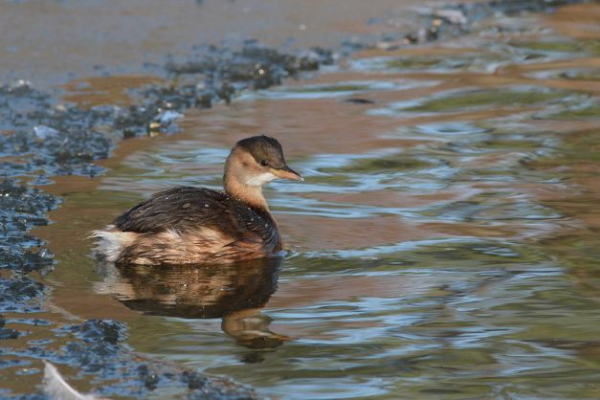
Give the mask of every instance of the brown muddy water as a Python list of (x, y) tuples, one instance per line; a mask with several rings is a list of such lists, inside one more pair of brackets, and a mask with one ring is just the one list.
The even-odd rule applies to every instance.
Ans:
[[(47, 240), (59, 263), (46, 282), (53, 286), (51, 305), (77, 318), (112, 318), (129, 324), (128, 344), (135, 352), (253, 385), (262, 395), (289, 398), (464, 398), (591, 399), (600, 397), (600, 279), (600, 186), (597, 181), (600, 170), (600, 5), (566, 7), (552, 16), (501, 17), (477, 25), (471, 35), (427, 47), (359, 53), (335, 68), (275, 89), (245, 93), (229, 106), (186, 112), (180, 135), (124, 141), (113, 158), (103, 163), (110, 171), (101, 178), (61, 177), (47, 190), (65, 197), (64, 205), (50, 216), (56, 223), (35, 232)], [(305, 183), (275, 182), (265, 191), (291, 252), (283, 260), (219, 269), (147, 270), (116, 271), (99, 267), (90, 256), (91, 243), (83, 238), (152, 192), (178, 184), (219, 187), (225, 155), (236, 140), (263, 131), (281, 140), (290, 165), (304, 175)]]

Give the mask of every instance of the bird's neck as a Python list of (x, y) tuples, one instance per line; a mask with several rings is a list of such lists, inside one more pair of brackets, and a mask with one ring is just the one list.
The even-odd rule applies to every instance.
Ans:
[(224, 188), (226, 193), (235, 198), (244, 202), (253, 207), (269, 211), (268, 205), (262, 191), (261, 186), (248, 186), (231, 176), (232, 175), (225, 174), (224, 181)]
[(235, 147), (228, 157), (226, 162), (223, 180), (224, 188), (227, 194), (250, 205), (250, 206), (262, 209), (268, 212), (268, 206), (266, 200), (263, 195), (261, 186), (249, 184), (252, 179), (249, 179), (248, 166), (254, 162), (251, 155)]

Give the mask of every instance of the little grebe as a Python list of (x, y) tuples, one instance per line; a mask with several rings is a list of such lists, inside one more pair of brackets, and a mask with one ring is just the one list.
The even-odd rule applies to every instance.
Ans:
[(267, 203), (262, 193), (262, 185), (278, 178), (294, 180), (303, 180), (301, 176), (286, 165), (282, 148), (278, 140), (263, 135), (243, 139), (236, 144), (226, 160), (224, 176), (224, 192), (186, 186), (169, 189), (155, 194), (149, 199), (137, 205), (116, 219), (113, 224), (92, 233), (98, 240), (98, 253), (117, 265), (134, 264), (173, 264), (194, 263), (203, 264), (224, 263), (267, 256), (276, 254), (283, 249), (283, 243), (275, 222), (269, 211)]

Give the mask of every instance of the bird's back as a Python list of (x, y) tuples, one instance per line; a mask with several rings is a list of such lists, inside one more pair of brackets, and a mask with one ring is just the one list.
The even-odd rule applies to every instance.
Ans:
[(105, 231), (100, 231), (95, 234), (103, 239), (118, 238), (121, 244), (117, 257), (115, 248), (111, 253), (118, 263), (157, 264), (228, 262), (249, 258), (253, 258), (280, 251), (283, 246), (275, 222), (267, 210), (251, 206), (222, 192), (204, 188), (184, 187), (174, 188), (157, 193), (147, 200), (139, 204), (117, 218), (112, 226)]

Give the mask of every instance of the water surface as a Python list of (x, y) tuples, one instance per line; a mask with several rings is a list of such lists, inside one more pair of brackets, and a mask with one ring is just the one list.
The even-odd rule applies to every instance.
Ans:
[[(127, 141), (107, 164), (111, 172), (96, 180), (62, 177), (52, 189), (65, 196), (66, 204), (52, 215), (57, 223), (43, 232), (61, 262), (51, 279), (55, 280), (54, 305), (82, 318), (108, 317), (126, 321), (130, 327), (129, 345), (139, 352), (251, 384), (263, 394), (292, 398), (544, 398), (596, 398), (600, 397), (599, 289), (600, 208), (598, 183), (600, 140), (598, 31), (576, 29), (600, 18), (600, 6), (588, 5), (563, 9), (553, 16), (498, 18), (477, 26), (471, 35), (433, 47), (360, 53), (336, 69), (274, 89), (244, 94), (231, 105), (186, 113), (180, 135)], [(304, 175), (305, 183), (275, 182), (265, 191), (291, 252), (285, 259), (242, 269), (162, 271), (135, 270), (125, 273), (99, 268), (88, 255), (89, 243), (80, 239), (154, 191), (180, 184), (219, 188), (224, 160), (234, 141), (264, 131), (281, 140), (290, 165)]]

